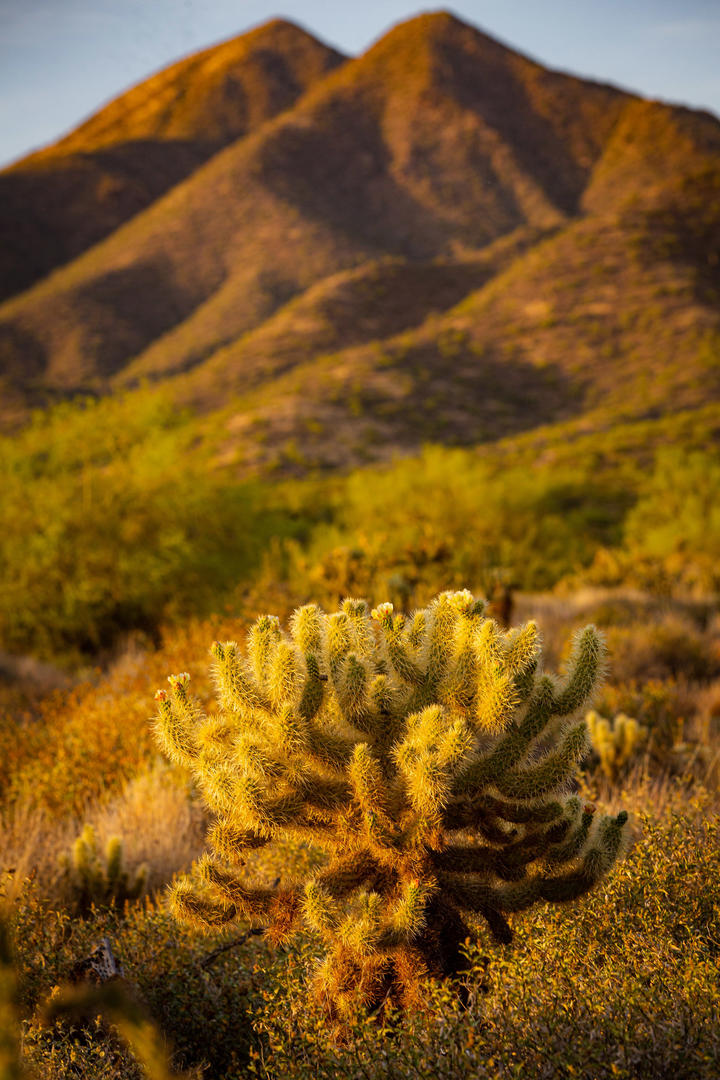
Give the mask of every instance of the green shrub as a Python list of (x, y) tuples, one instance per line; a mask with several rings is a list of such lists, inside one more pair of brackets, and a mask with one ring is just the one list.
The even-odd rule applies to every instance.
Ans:
[(246, 575), (259, 563), (268, 537), (294, 531), (283, 510), (274, 510), (258, 486), (235, 484), (230, 476), (211, 468), (208, 452), (191, 451), (195, 426), (156, 396), (65, 407), (40, 419), (14, 439), (0, 439), (0, 520), (0, 648), (75, 659), (113, 645), (121, 634), (139, 628), (156, 635), (161, 622), (175, 615), (207, 610), (219, 589)]
[[(305, 549), (296, 554), (295, 571), (290, 573), (290, 585), (299, 596), (312, 591), (326, 603), (336, 603), (340, 596), (362, 592), (378, 599), (385, 596), (392, 576), (401, 574), (413, 589), (413, 603), (425, 604), (442, 588), (472, 582), (478, 589), (486, 592), (498, 567), (504, 568), (509, 578), (523, 589), (544, 589), (591, 561), (599, 545), (620, 542), (623, 518), (634, 497), (625, 486), (606, 478), (598, 479), (592, 462), (576, 467), (536, 467), (491, 464), (475, 452), (431, 446), (417, 457), (398, 461), (388, 467), (356, 470), (333, 487), (314, 496), (326, 500), (331, 510), (330, 524), (317, 524)], [(354, 553), (345, 565), (341, 552)]]
[(720, 457), (717, 453), (697, 452), (688, 453), (678, 450), (663, 450), (658, 455), (654, 472), (641, 492), (639, 500), (628, 516), (625, 526), (625, 541), (629, 549), (661, 559), (679, 552), (693, 555), (714, 564), (715, 572), (720, 561)]

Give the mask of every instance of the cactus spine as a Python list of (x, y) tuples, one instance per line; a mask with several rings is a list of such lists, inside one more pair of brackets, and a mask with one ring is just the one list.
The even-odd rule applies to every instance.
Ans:
[[(230, 641), (212, 646), (220, 712), (207, 718), (188, 692), (188, 675), (170, 676), (170, 691), (158, 691), (157, 734), (168, 755), (191, 769), (216, 821), (208, 835), (213, 852), (201, 859), (197, 883), (184, 879), (174, 885), (170, 899), (177, 915), (211, 928), (238, 919), (265, 923), (273, 940), (281, 941), (304, 926), (322, 939), (327, 956), (315, 975), (314, 990), (337, 1021), (358, 1002), (372, 1008), (387, 998), (407, 1005), (417, 997), (420, 977), (450, 975), (462, 969), (461, 945), (484, 922), (498, 942), (511, 940), (508, 916), (541, 901), (570, 901), (586, 893), (608, 872), (623, 846), (627, 814), (600, 816), (567, 791), (576, 765), (589, 749), (584, 711), (603, 673), (606, 649), (594, 626), (579, 633), (563, 677), (541, 674), (539, 634), (533, 623), (506, 632), (484, 614), (484, 603), (467, 591), (443, 594), (408, 620), (383, 603), (371, 613), (364, 601), (348, 600), (330, 617), (311, 604), (295, 612), (287, 635), (273, 617), (260, 618), (249, 635), (247, 657)], [(247, 852), (287, 836), (307, 839), (327, 852), (327, 865), (305, 882), (288, 881), (273, 889), (242, 874)]]

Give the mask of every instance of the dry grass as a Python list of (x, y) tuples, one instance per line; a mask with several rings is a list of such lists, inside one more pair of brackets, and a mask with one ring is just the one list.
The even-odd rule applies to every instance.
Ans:
[(104, 851), (110, 837), (120, 837), (123, 845), (123, 866), (131, 875), (144, 865), (148, 869), (147, 891), (154, 894), (170, 881), (175, 873), (187, 869), (203, 850), (206, 821), (202, 807), (191, 791), (187, 779), (163, 763), (159, 762), (129, 781), (119, 795), (108, 801), (90, 803), (82, 817), (59, 817), (51, 815), (46, 809), (22, 802), (4, 811), (0, 817), (0, 850), (3, 856), (0, 872), (12, 874), (16, 880), (32, 878), (41, 896), (60, 906), (70, 902), (70, 885), (60, 865), (61, 857), (69, 855), (74, 841), (86, 823), (94, 827), (99, 849)]

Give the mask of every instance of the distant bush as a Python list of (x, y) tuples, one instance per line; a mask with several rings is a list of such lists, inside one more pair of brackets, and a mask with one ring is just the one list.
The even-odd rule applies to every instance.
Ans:
[(293, 531), (283, 513), (271, 507), (255, 485), (240, 485), (211, 467), (207, 454), (190, 452), (194, 426), (156, 396), (63, 407), (37, 421), (14, 439), (0, 439), (0, 521), (0, 645), (9, 651), (27, 651), (46, 656), (91, 655), (114, 644), (122, 633), (141, 628), (153, 635), (161, 623), (176, 614), (207, 610), (221, 586), (243, 578), (258, 564), (268, 537)]
[(633, 497), (621, 485), (597, 480), (591, 468), (530, 468), (490, 466), (477, 452), (432, 447), (418, 457), (399, 461), (388, 467), (354, 471), (328, 494), (332, 523), (315, 527), (309, 548), (297, 551), (290, 581), (298, 593), (309, 588), (324, 602), (337, 602), (340, 597), (359, 592), (382, 599), (401, 577), (407, 606), (426, 603), (442, 587), (461, 587), (468, 582), (486, 594), (499, 567), (521, 589), (543, 590), (590, 561), (599, 545), (620, 541), (623, 519)]
[(717, 452), (697, 451), (689, 452), (666, 449), (659, 451), (653, 473), (639, 491), (637, 501), (627, 515), (624, 525), (622, 546), (612, 550), (600, 549), (584, 577), (586, 581), (602, 585), (632, 584), (659, 593), (692, 592), (703, 593), (719, 591), (720, 586), (720, 456)]
[(658, 455), (655, 469), (626, 520), (624, 534), (628, 547), (650, 555), (664, 557), (676, 551), (688, 551), (714, 559), (717, 565), (720, 560), (720, 455), (716, 452), (698, 452), (686, 453), (679, 450), (663, 450)]

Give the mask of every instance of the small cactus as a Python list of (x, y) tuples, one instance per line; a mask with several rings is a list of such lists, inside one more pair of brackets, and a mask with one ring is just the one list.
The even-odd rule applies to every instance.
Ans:
[(609, 780), (614, 782), (648, 740), (648, 729), (633, 718), (621, 712), (611, 721), (601, 716), (593, 709), (585, 714), (593, 750), (598, 756), (602, 771)]
[(69, 885), (72, 903), (80, 917), (86, 917), (93, 908), (122, 908), (126, 902), (138, 899), (144, 891), (147, 879), (147, 870), (145, 866), (140, 867), (132, 877), (123, 867), (123, 851), (121, 838), (114, 836), (109, 839), (103, 857), (98, 852), (96, 835), (92, 826), (87, 824), (75, 841), (69, 855), (61, 856), (60, 863)]
[[(364, 600), (346, 600), (332, 616), (309, 604), (294, 613), (288, 635), (271, 615), (259, 618), (249, 633), (247, 656), (232, 641), (212, 645), (220, 712), (207, 717), (188, 691), (188, 675), (170, 677), (170, 690), (158, 691), (157, 736), (168, 755), (190, 769), (216, 820), (208, 833), (212, 851), (199, 860), (197, 879), (181, 878), (171, 889), (171, 904), (177, 916), (208, 928), (238, 920), (264, 923), (270, 938), (280, 942), (304, 927), (320, 937), (327, 955), (315, 974), (313, 989), (333, 1021), (341, 1025), (357, 1004), (373, 1009), (390, 1000), (404, 1006), (421, 1000), (421, 979), (451, 975), (463, 969), (463, 943), (484, 922), (497, 942), (510, 941), (509, 917), (539, 902), (570, 902), (590, 890), (606, 875), (625, 844), (627, 815), (603, 816), (568, 790), (576, 767), (589, 748), (584, 711), (603, 674), (606, 647), (592, 625), (578, 634), (563, 677), (541, 673), (539, 633), (534, 623), (506, 631), (485, 615), (485, 604), (466, 591), (440, 594), (428, 607), (405, 619), (387, 602), (370, 612)], [(243, 873), (247, 853), (284, 836), (309, 841), (327, 852), (327, 865), (303, 881), (264, 884)]]

